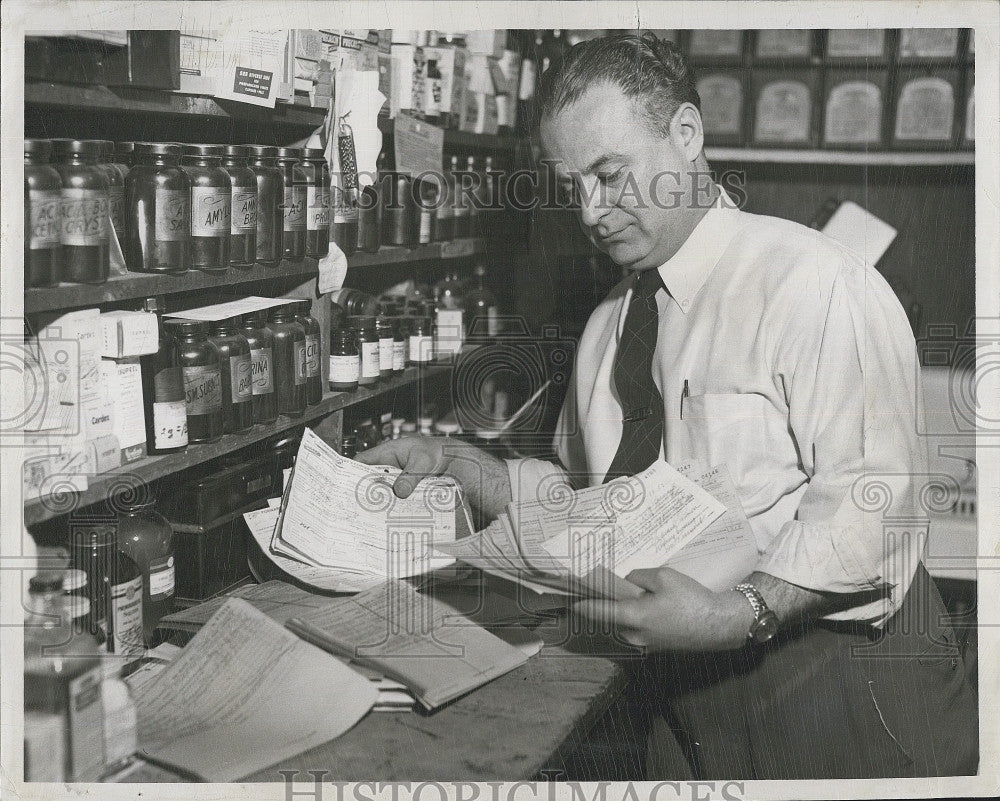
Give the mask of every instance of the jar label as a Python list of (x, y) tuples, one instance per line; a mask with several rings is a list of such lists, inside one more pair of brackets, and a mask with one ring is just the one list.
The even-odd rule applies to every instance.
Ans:
[(876, 85), (865, 81), (848, 81), (835, 86), (830, 93), (826, 109), (824, 141), (828, 143), (845, 144), (878, 143), (881, 139), (882, 96), (880, 88)]
[(149, 594), (152, 600), (161, 600), (174, 594), (175, 580), (174, 559), (173, 554), (151, 561), (149, 571)]
[(273, 391), (272, 348), (260, 348), (251, 350), (252, 395), (257, 396), (271, 394)]
[(155, 191), (154, 210), (154, 235), (156, 240), (163, 241), (174, 241), (186, 239), (190, 234), (190, 195), (189, 190), (163, 189), (158, 187)]
[(438, 309), (436, 321), (436, 326), (434, 339), (435, 343), (435, 353), (441, 355), (453, 354), (460, 351), (463, 340), (463, 311), (459, 309)]
[(300, 186), (284, 187), (284, 231), (300, 231), (306, 229), (306, 187)]
[(755, 136), (759, 141), (790, 143), (809, 142), (812, 107), (809, 87), (802, 82), (778, 80), (767, 85), (761, 91), (756, 115)]
[(61, 204), (62, 192), (58, 190), (30, 190), (28, 199), (29, 209), (29, 229), (26, 233), (29, 239), (29, 249), (50, 249), (60, 244)]
[(698, 81), (697, 88), (701, 101), (703, 123), (706, 133), (731, 135), (739, 133), (742, 115), (743, 94), (740, 81), (731, 75), (721, 74), (713, 74)]
[(433, 340), (431, 336), (423, 335), (411, 335), (409, 338), (409, 361), (419, 363), (432, 361), (433, 357)]
[(406, 354), (406, 341), (393, 341), (392, 360), (392, 369), (395, 373), (405, 370)]
[(329, 381), (337, 383), (354, 383), (358, 381), (360, 376), (360, 363), (358, 355), (331, 355), (329, 358)]
[(138, 576), (132, 580), (111, 586), (111, 606), (113, 618), (113, 629), (116, 654), (140, 655), (143, 651), (142, 591), (143, 587), (142, 576)]
[(61, 191), (61, 232), (60, 237), (62, 244), (73, 246), (96, 246), (107, 242), (109, 211), (108, 194), (106, 190), (75, 188), (69, 187)]
[(333, 218), (334, 224), (348, 224), (353, 222), (357, 222), (359, 216), (359, 212), (356, 206), (349, 206), (337, 205), (333, 211)]
[(380, 372), (379, 349), (379, 344), (376, 340), (375, 342), (360, 342), (361, 362), (361, 378), (365, 379), (378, 377)]
[(154, 402), (153, 411), (154, 445), (156, 449), (169, 449), (186, 446), (188, 442), (186, 403), (183, 399), (176, 401), (168, 401)]
[(217, 411), (221, 409), (221, 374), (218, 366), (184, 366), (183, 370), (187, 412), (189, 416), (207, 414)]
[(954, 101), (952, 85), (943, 79), (935, 77), (927, 77), (910, 80), (903, 88), (899, 96), (896, 113), (895, 138), (903, 140), (934, 141), (946, 141), (951, 139), (954, 114)]
[(392, 369), (394, 347), (394, 340), (391, 337), (387, 338), (380, 338), (378, 342), (379, 350), (379, 355), (380, 371), (386, 371)]
[(231, 213), (231, 234), (238, 235), (256, 231), (257, 225), (257, 194), (255, 190), (234, 189), (232, 194)]
[(124, 235), (125, 227), (125, 205), (124, 190), (122, 186), (114, 185), (109, 188), (109, 210), (111, 222), (115, 232)]
[(330, 218), (327, 192), (321, 187), (307, 186), (307, 230), (324, 230), (328, 228)]
[(253, 390), (252, 361), (250, 355), (245, 354), (229, 357), (230, 365), (231, 389), (231, 396), (233, 404), (252, 400)]
[(307, 371), (306, 342), (303, 340), (293, 342), (294, 380), (294, 384), (297, 386), (305, 384), (308, 376)]
[(305, 362), (306, 374), (308, 378), (313, 378), (320, 375), (320, 347), (319, 336), (315, 334), (306, 334), (305, 341)]
[(231, 228), (231, 192), (215, 187), (193, 186), (191, 192), (191, 228), (192, 236), (205, 237), (229, 237)]

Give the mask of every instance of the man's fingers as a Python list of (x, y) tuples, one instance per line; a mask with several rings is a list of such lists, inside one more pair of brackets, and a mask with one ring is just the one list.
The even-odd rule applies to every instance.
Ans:
[(393, 487), (394, 492), (399, 498), (404, 499), (410, 496), (419, 482), (426, 477), (440, 475), (444, 468), (444, 462), (425, 452), (413, 451), (405, 464), (403, 473), (397, 477)]
[(636, 569), (632, 571), (625, 577), (627, 581), (638, 586), (643, 589), (650, 592), (656, 592), (662, 590), (662, 578), (658, 568), (647, 568), (643, 569)]
[(359, 462), (370, 465), (386, 465), (405, 469), (411, 448), (404, 440), (394, 440), (385, 442), (357, 454), (354, 458)]
[(640, 610), (634, 601), (613, 601), (606, 599), (590, 599), (577, 602), (572, 606), (575, 612), (595, 622), (608, 624), (612, 626), (636, 628), (640, 627)]

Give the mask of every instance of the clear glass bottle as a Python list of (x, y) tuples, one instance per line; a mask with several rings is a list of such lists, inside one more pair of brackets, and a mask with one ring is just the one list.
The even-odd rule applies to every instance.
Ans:
[(306, 350), (305, 333), (301, 325), (295, 319), (294, 313), (288, 304), (273, 307), (269, 310), (267, 326), (274, 337), (274, 380), (278, 412), (291, 417), (302, 416), (306, 407)]
[(60, 227), (61, 257), (61, 280), (76, 283), (100, 284), (106, 282), (109, 272), (109, 183), (105, 171), (96, 164), (103, 147), (97, 140), (80, 140), (54, 139), (51, 146), (53, 166), (60, 174), (62, 181)]
[(323, 396), (323, 384), (321, 363), (322, 353), (322, 343), (319, 322), (311, 316), (312, 301), (304, 299), (291, 304), (296, 320), (303, 328), (305, 335), (306, 383), (306, 397), (307, 405), (314, 405), (320, 402)]
[(223, 434), (223, 422), (221, 394), (222, 390), (220, 359), (218, 348), (208, 339), (209, 327), (206, 321), (179, 319), (171, 319), (164, 323), (174, 338), (173, 363), (181, 368), (184, 383), (189, 444), (216, 442)]
[(61, 248), (60, 241), (62, 179), (58, 171), (50, 165), (51, 142), (39, 139), (25, 139), (24, 144), (24, 282), (25, 288), (49, 286), (59, 282)]
[(157, 315), (159, 334), (157, 353), (140, 356), (140, 361), (147, 442), (147, 454), (154, 455), (173, 453), (185, 450), (188, 443), (188, 435), (183, 373), (180, 367), (173, 363), (173, 338), (163, 325), (160, 302), (155, 296), (144, 301), (144, 310)]
[(139, 568), (143, 584), (143, 634), (145, 643), (149, 648), (157, 643), (156, 626), (160, 619), (173, 610), (175, 584), (173, 532), (167, 520), (157, 512), (155, 498), (148, 496), (133, 503), (120, 503), (118, 514), (118, 545), (121, 551), (131, 558)]
[(179, 164), (182, 146), (172, 143), (137, 143), (136, 148), (136, 165), (131, 168), (126, 179), (126, 232), (124, 252), (129, 271), (153, 273), (183, 273), (189, 269), (191, 256), (191, 180)]
[(230, 266), (242, 268), (252, 267), (256, 259), (257, 208), (257, 178), (247, 161), (248, 151), (246, 147), (241, 145), (225, 145), (221, 165), (229, 175), (232, 182), (230, 244)]
[(294, 263), (300, 263), (305, 255), (307, 227), (307, 201), (308, 177), (301, 165), (302, 150), (296, 148), (278, 148), (276, 163), (282, 171), (284, 179), (283, 196), (283, 227), (282, 238), (284, 259)]
[(276, 164), (277, 148), (272, 146), (246, 145), (250, 157), (250, 166), (256, 175), (257, 183), (257, 208), (256, 261), (268, 266), (275, 266), (280, 262), (283, 253), (284, 201), (285, 184), (283, 171)]
[(191, 268), (210, 273), (222, 273), (228, 269), (230, 261), (231, 213), (232, 199), (232, 181), (229, 174), (220, 164), (225, 151), (221, 145), (201, 144), (183, 145), (182, 167), (191, 180)]
[(108, 140), (96, 140), (100, 142), (101, 152), (97, 159), (97, 165), (105, 172), (109, 182), (109, 210), (112, 228), (121, 245), (125, 233), (125, 205), (124, 178), (120, 170), (112, 163), (114, 158), (115, 142)]
[(253, 426), (252, 399), (252, 366), (249, 342), (239, 329), (236, 318), (229, 318), (210, 323), (210, 339), (219, 350), (220, 360), (222, 408), (224, 433), (234, 433), (246, 430)]
[(331, 345), (329, 361), (329, 388), (336, 392), (353, 392), (357, 390), (360, 373), (360, 357), (358, 347), (357, 335), (354, 329), (346, 326), (341, 326), (334, 329), (331, 334)]
[(278, 418), (277, 400), (275, 389), (274, 362), (274, 337), (266, 323), (266, 309), (242, 315), (242, 332), (247, 339), (251, 351), (252, 397), (253, 424), (270, 424)]
[(321, 258), (328, 254), (330, 237), (330, 174), (323, 149), (319, 148), (304, 148), (302, 152), (301, 171), (306, 181), (306, 235), (305, 252), (308, 257)]

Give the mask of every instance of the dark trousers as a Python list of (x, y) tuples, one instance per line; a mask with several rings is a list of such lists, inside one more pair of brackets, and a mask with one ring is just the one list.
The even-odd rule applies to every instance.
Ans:
[(859, 625), (818, 622), (783, 632), (770, 643), (719, 654), (661, 655), (649, 660), (644, 668), (655, 708), (647, 756), (647, 779), (682, 779), (688, 770), (698, 779), (785, 779), (915, 777), (975, 774), (978, 763), (978, 721), (976, 691), (967, 680), (958, 646), (936, 586), (921, 565), (901, 608), (882, 631)]

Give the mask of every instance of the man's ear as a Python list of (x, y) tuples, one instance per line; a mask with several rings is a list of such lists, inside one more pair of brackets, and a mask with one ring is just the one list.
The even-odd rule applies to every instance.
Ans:
[(681, 105), (674, 114), (671, 123), (671, 137), (690, 162), (695, 161), (702, 152), (704, 144), (704, 134), (702, 120), (699, 110), (692, 103), (688, 102)]

